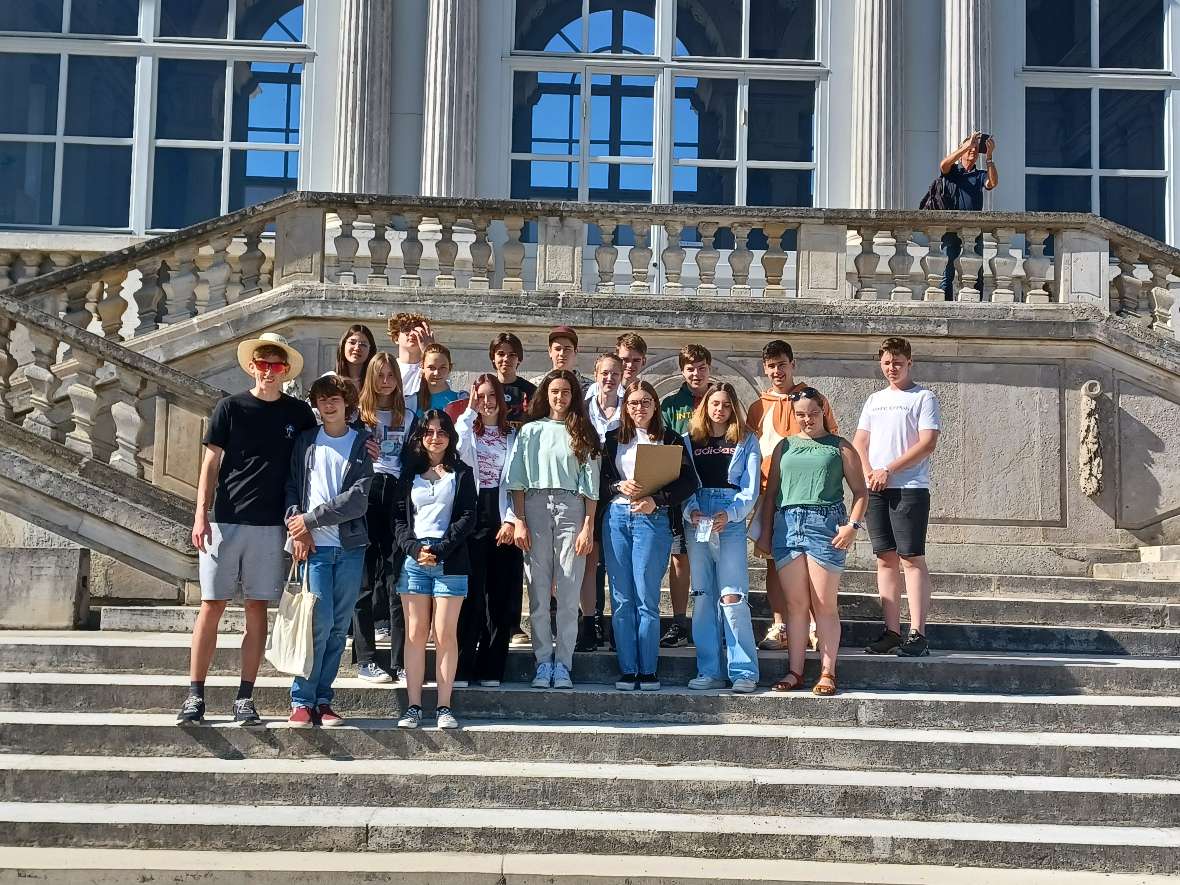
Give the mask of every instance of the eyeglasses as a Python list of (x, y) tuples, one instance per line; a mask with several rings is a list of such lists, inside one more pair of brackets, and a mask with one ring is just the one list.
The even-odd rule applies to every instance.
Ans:
[(448, 437), (447, 431), (440, 429), (425, 429), (422, 434), (423, 438)]
[(289, 364), (285, 361), (269, 361), (256, 359), (252, 361), (257, 371), (263, 374), (269, 373), (276, 374), (281, 374), (285, 372)]
[(629, 400), (626, 404), (628, 408), (637, 408), (642, 409), (654, 407), (654, 400), (649, 397), (645, 397), (641, 399)]
[(822, 400), (821, 394), (814, 388), (809, 386), (797, 391), (789, 393), (787, 397), (789, 401), (794, 402), (804, 398), (818, 401)]

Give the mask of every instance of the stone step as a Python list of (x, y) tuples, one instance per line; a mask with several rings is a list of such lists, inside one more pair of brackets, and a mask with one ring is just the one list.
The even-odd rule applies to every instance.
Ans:
[[(398, 729), (393, 719), (349, 719), (347, 725), (334, 729), (291, 729), (282, 719), (270, 720), (261, 728), (242, 728), (226, 722), (195, 728), (176, 728), (174, 714), (63, 713), (0, 712), (0, 753), (243, 759), (375, 759), (624, 762), (640, 760), (657, 766), (702, 763), (770, 768), (853, 769), (865, 771), (909, 770), (927, 772), (1093, 777), (1180, 779), (1180, 737), (1159, 735), (1061, 733), (977, 732), (930, 729), (725, 723), (668, 725), (640, 722), (504, 722), (464, 719), (462, 732)], [(210, 722), (224, 711), (211, 711)]]
[(1180, 782), (1172, 780), (818, 769), (783, 769), (684, 764), (670, 766), (631, 762), (354, 759), (265, 759), (171, 758), (0, 754), (0, 771), (8, 801), (30, 803), (138, 803), (184, 806), (216, 784), (218, 794), (252, 806), (330, 806), (527, 809), (718, 814), (1042, 824), (1102, 825), (1132, 822), (1145, 827), (1175, 827), (1180, 821)]
[[(684, 723), (741, 722), (751, 724), (893, 727), (991, 731), (1053, 731), (1180, 735), (1180, 696), (1155, 692), (1149, 695), (1017, 694), (920, 691), (843, 690), (834, 697), (818, 698), (805, 691), (786, 694), (763, 691), (741, 696), (728, 691), (696, 692), (677, 686), (654, 692), (621, 692), (607, 686), (582, 682), (572, 690), (538, 690), (516, 682), (496, 689), (470, 688), (457, 690), (452, 704), (461, 718), (522, 721), (537, 720)], [(175, 713), (188, 687), (187, 676), (92, 673), (0, 673), (0, 711), (32, 713)], [(405, 691), (345, 677), (336, 681), (334, 705), (346, 716), (388, 718), (405, 705)], [(285, 718), (289, 712), (289, 678), (258, 677), (253, 695), (264, 716)], [(238, 682), (237, 677), (213, 676), (206, 681), (206, 697), (211, 720), (221, 720), (221, 711), (230, 711)], [(425, 689), (423, 707), (431, 711), (435, 702), (434, 688)], [(1123, 662), (1110, 661), (1109, 668), (1118, 669)], [(980, 689), (991, 682), (981, 677)], [(999, 684), (991, 692), (1005, 691)]]
[(1096, 578), (1175, 583), (1180, 583), (1180, 560), (1165, 560), (1118, 563), (1095, 564), (1094, 573)]
[[(1019, 694), (1069, 694), (1180, 695), (1180, 660), (1085, 655), (966, 652), (935, 650), (926, 658), (902, 658), (891, 655), (875, 656), (849, 649), (841, 652), (838, 663), (839, 684), (845, 689), (959, 692), (1007, 692)], [(100, 631), (41, 636), (36, 633), (0, 633), (0, 671), (90, 676), (105, 673), (138, 674), (179, 674), (187, 671), (188, 638), (177, 634), (107, 634)], [(618, 674), (616, 654), (605, 650), (576, 654), (572, 676), (579, 683), (613, 684)], [(697, 674), (694, 648), (661, 649), (658, 676), (671, 685), (684, 685)], [(531, 649), (510, 649), (504, 680), (516, 684), (531, 681), (536, 664)], [(220, 637), (211, 672), (223, 674), (238, 673), (238, 637)], [(761, 684), (769, 685), (786, 673), (786, 652), (760, 652)], [(818, 660), (814, 652), (809, 653), (805, 673), (810, 680), (818, 676)], [(428, 673), (433, 673), (433, 652), (428, 654)], [(346, 662), (342, 674), (352, 673)]]
[[(1168, 874), (1180, 867), (1180, 830), (1173, 828), (908, 821), (852, 818), (568, 810), (558, 815), (547, 809), (520, 808), (507, 815), (498, 810), (457, 808), (267, 807), (264, 812), (252, 805), (201, 805), (21, 803), (0, 802), (0, 820), (7, 845), (74, 848), (201, 849), (266, 851), (298, 846), (301, 851), (399, 852), (433, 850), (489, 852), (632, 854), (895, 863), (911, 863), (952, 856), (961, 865), (1093, 870)], [(384, 858), (395, 868), (397, 859)]]
[(1140, 562), (1175, 562), (1180, 561), (1180, 545), (1165, 545), (1161, 546), (1151, 546), (1139, 548)]
[(83, 849), (8, 847), (0, 848), (0, 883), (52, 883), (56, 885), (125, 885), (130, 876), (159, 885), (190, 885), (195, 869), (205, 885), (289, 885), (296, 876), (300, 885), (370, 885), (377, 881), (390, 885), (667, 885), (685, 883), (708, 885), (927, 885), (1025, 885), (1174, 885), (1174, 877), (1065, 871), (864, 863), (662, 856), (626, 854), (528, 854), (468, 853), (437, 851), (399, 852), (395, 859), (372, 851), (290, 852), (87, 848)]

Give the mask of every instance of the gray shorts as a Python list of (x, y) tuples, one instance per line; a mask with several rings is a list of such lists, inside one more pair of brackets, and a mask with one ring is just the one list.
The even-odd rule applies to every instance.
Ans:
[(246, 600), (277, 601), (282, 595), (287, 572), (286, 555), (283, 548), (286, 537), (286, 527), (211, 523), (211, 541), (206, 546), (206, 552), (199, 552), (199, 574), (202, 601), (229, 601), (239, 594)]

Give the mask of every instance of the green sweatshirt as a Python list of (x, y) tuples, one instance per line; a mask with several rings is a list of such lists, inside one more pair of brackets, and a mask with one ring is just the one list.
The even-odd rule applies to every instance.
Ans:
[(512, 454), (508, 472), (508, 487), (509, 491), (537, 489), (563, 489), (595, 501), (599, 498), (600, 465), (597, 457), (582, 464), (575, 458), (564, 422), (546, 418), (528, 423), (520, 428)]

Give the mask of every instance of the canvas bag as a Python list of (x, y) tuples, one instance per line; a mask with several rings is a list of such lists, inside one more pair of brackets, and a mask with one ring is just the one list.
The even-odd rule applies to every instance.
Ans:
[(280, 672), (307, 678), (311, 673), (314, 662), (313, 619), (316, 597), (308, 591), (308, 568), (304, 566), (302, 581), (297, 577), (299, 563), (293, 562), (278, 608), (276, 619), (269, 635), (265, 652), (266, 660)]

